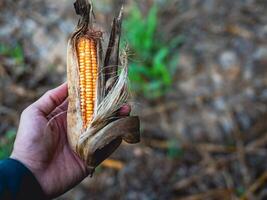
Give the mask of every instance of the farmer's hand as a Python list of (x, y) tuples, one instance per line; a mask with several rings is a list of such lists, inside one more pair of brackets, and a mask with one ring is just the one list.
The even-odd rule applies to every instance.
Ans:
[[(23, 111), (21, 116), (20, 123), (11, 158), (15, 159), (21, 162), (31, 170), (39, 182), (43, 190), (48, 197), (55, 197), (65, 192), (77, 184), (87, 176), (88, 174), (85, 163), (73, 152), (68, 143), (67, 136), (66, 116), (67, 110), (67, 84), (64, 84), (54, 89), (49, 91), (38, 100)], [(120, 115), (128, 115), (130, 111), (130, 106), (123, 106), (120, 111)]]

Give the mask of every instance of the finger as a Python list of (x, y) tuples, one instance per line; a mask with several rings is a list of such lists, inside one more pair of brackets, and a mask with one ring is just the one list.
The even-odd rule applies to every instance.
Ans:
[(65, 83), (56, 88), (48, 91), (39, 99), (31, 106), (33, 106), (46, 115), (47, 115), (51, 112), (58, 106), (62, 104), (62, 103), (66, 98), (68, 94), (67, 89), (67, 83)]
[(57, 133), (66, 133), (67, 129), (67, 112), (65, 111), (66, 112), (62, 112), (54, 116), (51, 115), (51, 118), (49, 119), (48, 120), (47, 126), (51, 128), (53, 128), (51, 129)]
[(66, 111), (68, 108), (68, 99), (65, 99), (63, 103), (57, 108), (60, 108), (62, 111)]
[(127, 104), (123, 106), (122, 106), (119, 111), (119, 115), (123, 117), (124, 116), (129, 116), (129, 115), (131, 111), (131, 106)]
[(49, 120), (54, 117), (62, 113), (66, 113), (67, 112), (68, 104), (68, 99), (65, 99), (63, 103), (54, 109), (46, 118)]

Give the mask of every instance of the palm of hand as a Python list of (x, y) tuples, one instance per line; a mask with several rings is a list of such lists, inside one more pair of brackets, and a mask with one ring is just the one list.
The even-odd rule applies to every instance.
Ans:
[[(87, 176), (87, 172), (86, 167), (82, 160), (74, 153), (67, 142), (66, 119), (66, 113), (67, 105), (66, 101), (62, 103), (62, 98), (53, 98), (52, 103), (54, 104), (51, 112), (45, 112), (36, 105), (38, 101), (34, 104), (30, 106), (23, 112), (17, 136), (11, 157), (17, 159), (27, 166), (33, 173), (39, 182), (45, 193), (51, 197), (54, 197), (63, 193), (78, 183)], [(48, 98), (52, 98), (51, 94), (43, 96)], [(61, 105), (57, 107), (61, 103)]]

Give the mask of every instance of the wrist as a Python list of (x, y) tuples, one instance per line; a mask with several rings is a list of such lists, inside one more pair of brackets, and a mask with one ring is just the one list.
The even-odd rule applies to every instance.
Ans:
[(45, 182), (42, 177), (44, 177), (43, 174), (39, 173), (42, 171), (40, 167), (42, 167), (37, 162), (33, 162), (32, 160), (25, 158), (25, 157), (14, 152), (11, 153), (10, 159), (16, 160), (17, 161), (24, 165), (32, 174), (35, 178), (36, 180), (39, 184), (42, 190), (45, 194), (45, 195), (49, 196), (49, 194), (47, 193), (45, 185), (46, 185)]
[[(34, 174), (33, 173), (24, 163), (17, 159), (13, 156), (9, 156), (11, 157), (7, 159), (2, 161), (1, 170), (5, 171), (5, 174), (8, 178), (8, 180), (15, 180), (17, 181), (13, 182), (12, 183), (11, 191), (12, 189), (14, 195), (15, 193), (17, 197), (28, 198), (33, 199), (31, 198), (38, 199), (36, 198), (44, 200), (48, 199), (41, 185)], [(13, 185), (15, 183), (17, 183), (17, 185)], [(19, 184), (22, 183), (24, 184)]]

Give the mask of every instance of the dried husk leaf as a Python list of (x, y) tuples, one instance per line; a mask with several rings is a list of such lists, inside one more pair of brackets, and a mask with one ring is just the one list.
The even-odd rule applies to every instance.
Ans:
[[(121, 72), (117, 77), (119, 61), (119, 45), (121, 30), (122, 11), (116, 19), (114, 19), (108, 47), (103, 62), (101, 36), (100, 31), (96, 30), (92, 21), (92, 7), (88, 0), (77, 0), (75, 4), (76, 13), (83, 17), (79, 22), (76, 30), (71, 37), (68, 44), (67, 57), (67, 71), (69, 100), (69, 104), (67, 116), (68, 132), (68, 139), (72, 148), (86, 163), (91, 173), (94, 171), (95, 167), (101, 163), (108, 156), (120, 145), (122, 139), (129, 143), (137, 143), (140, 139), (140, 126), (138, 117), (121, 117), (117, 115), (119, 109), (127, 102), (128, 96), (127, 80), (128, 72), (128, 66), (127, 57), (125, 53), (121, 55)], [(97, 82), (97, 94), (93, 118), (86, 128), (83, 127), (82, 115), (80, 105), (79, 76), (79, 67), (76, 46), (77, 41), (80, 36), (84, 36), (92, 38), (97, 42), (99, 74)]]

